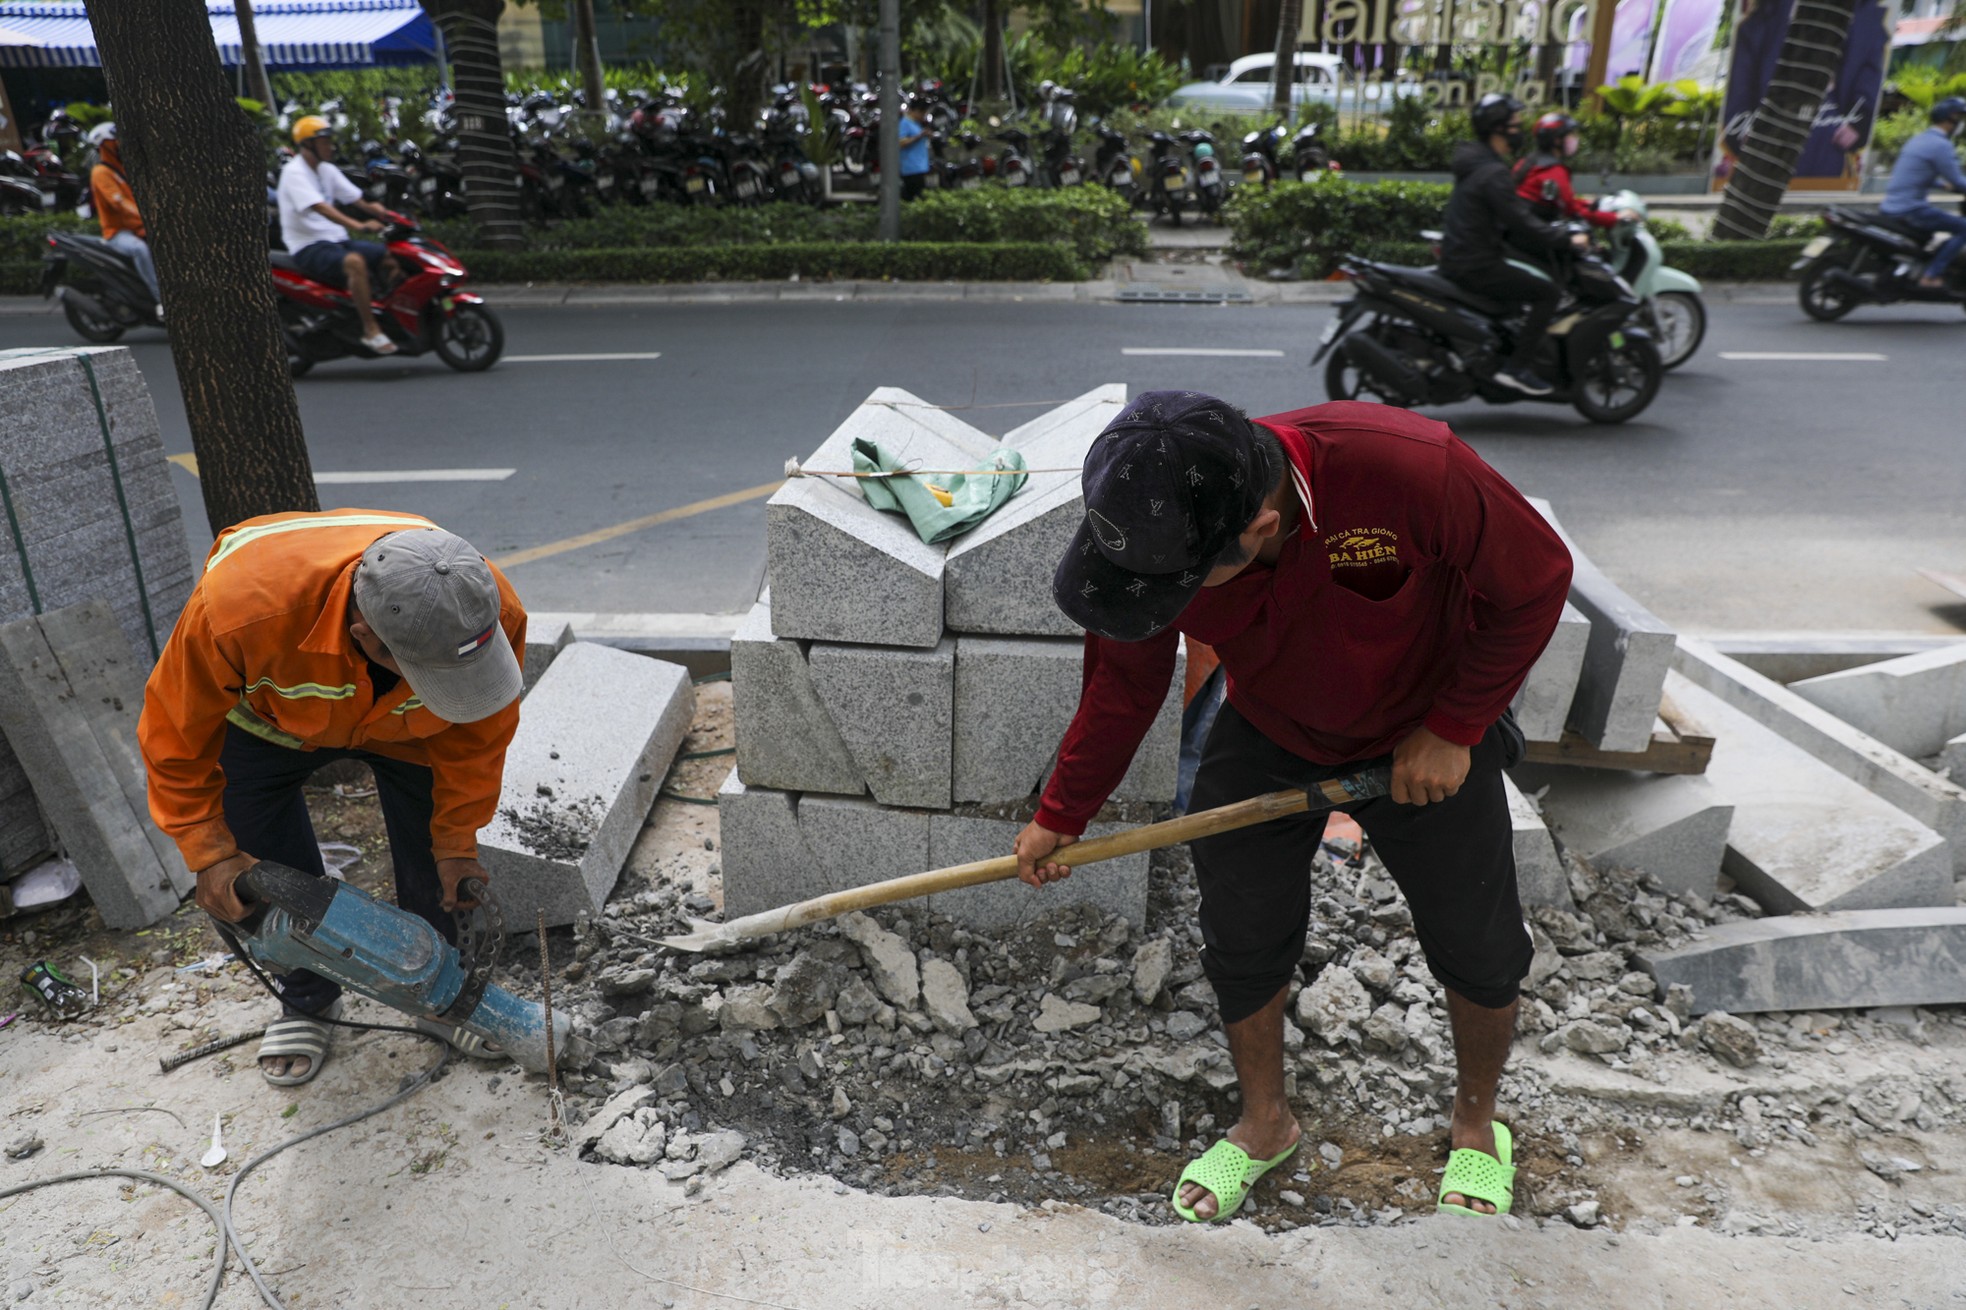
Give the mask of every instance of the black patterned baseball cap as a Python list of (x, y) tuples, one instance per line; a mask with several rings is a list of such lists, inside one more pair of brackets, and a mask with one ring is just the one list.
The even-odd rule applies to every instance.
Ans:
[(1113, 640), (1142, 641), (1169, 626), (1187, 606), (1218, 558), (1257, 515), (1276, 475), (1250, 421), (1225, 401), (1196, 391), (1153, 391), (1135, 398), (1106, 428), (1089, 449), (1081, 472), (1085, 518), (1054, 574), (1053, 594), (1058, 606), (1081, 627)]

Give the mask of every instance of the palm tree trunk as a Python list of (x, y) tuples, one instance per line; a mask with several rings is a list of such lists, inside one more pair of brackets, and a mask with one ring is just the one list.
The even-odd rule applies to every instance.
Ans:
[(1765, 236), (1794, 171), (1794, 167), (1837, 72), (1849, 34), (1857, 0), (1796, 0), (1774, 73), (1744, 137), (1712, 227), (1716, 239), (1757, 240)]
[(441, 29), (452, 67), (459, 146), (458, 164), (464, 180), (467, 209), (487, 248), (517, 250), (524, 244), (516, 181), (517, 160), (505, 110), (503, 72), (496, 27), (505, 0), (420, 0), (425, 11)]
[(268, 269), (265, 206), (265, 146), (235, 101), (219, 60), (203, 0), (87, 0), (86, 7), (117, 116), (124, 159), (152, 246), (209, 525), (215, 533), (254, 515), (319, 508)]

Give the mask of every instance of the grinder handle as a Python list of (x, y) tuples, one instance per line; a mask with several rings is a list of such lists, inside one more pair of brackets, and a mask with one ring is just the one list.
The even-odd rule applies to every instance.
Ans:
[(254, 922), (268, 906), (285, 910), (303, 931), (314, 931), (325, 916), (337, 890), (337, 882), (263, 858), (235, 879), (234, 888), (240, 899), (249, 903), (254, 911), (247, 922)]

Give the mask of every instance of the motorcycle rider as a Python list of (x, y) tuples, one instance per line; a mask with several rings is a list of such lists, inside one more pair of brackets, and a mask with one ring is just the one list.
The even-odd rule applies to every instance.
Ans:
[(1549, 112), (1536, 120), (1533, 130), (1535, 153), (1517, 162), (1514, 171), (1518, 194), (1538, 217), (1552, 223), (1577, 218), (1595, 227), (1612, 228), (1620, 221), (1617, 214), (1599, 210), (1574, 194), (1568, 160), (1576, 155), (1580, 146), (1578, 121), (1564, 112)]
[[(297, 153), (281, 170), (277, 195), (283, 241), (301, 271), (317, 281), (348, 287), (363, 335), (362, 346), (379, 355), (395, 354), (397, 347), (380, 329), (372, 308), (373, 288), (389, 255), (381, 243), (349, 239), (348, 233), (383, 231), (389, 212), (363, 199), (362, 193), (332, 162), (337, 149), (327, 120), (312, 114), (299, 119), (292, 129)], [(351, 217), (350, 209), (372, 217)]]
[(1929, 110), (1930, 129), (1906, 142), (1891, 173), (1880, 213), (1900, 220), (1926, 233), (1949, 232), (1951, 238), (1934, 253), (1918, 283), (1922, 289), (1941, 289), (1947, 269), (1966, 244), (1966, 217), (1949, 213), (1929, 203), (1927, 196), (1938, 185), (1966, 195), (1966, 180), (1952, 141), (1966, 117), (1966, 99), (1954, 96), (1937, 101)]
[(1581, 234), (1573, 238), (1536, 217), (1515, 190), (1508, 160), (1525, 142), (1522, 118), (1526, 106), (1512, 96), (1493, 93), (1483, 96), (1470, 112), (1475, 138), (1457, 148), (1451, 162), (1455, 181), (1445, 214), (1439, 268), (1442, 275), (1482, 297), (1524, 304), (1525, 310), (1512, 353), (1493, 380), (1532, 396), (1549, 395), (1555, 388), (1529, 367), (1559, 304), (1560, 292), (1553, 278), (1510, 261), (1511, 249), (1533, 255), (1551, 254), (1572, 243), (1581, 250), (1588, 242)]
[(154, 263), (147, 241), (147, 231), (120, 159), (120, 147), (115, 122), (106, 122), (91, 130), (86, 138), (97, 153), (98, 160), (90, 175), (92, 202), (105, 242), (130, 260), (157, 303), (156, 318), (162, 323), (163, 313)]

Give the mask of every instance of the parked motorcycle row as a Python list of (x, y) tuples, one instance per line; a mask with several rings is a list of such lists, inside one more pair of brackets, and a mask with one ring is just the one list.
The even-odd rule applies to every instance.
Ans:
[(1602, 248), (1561, 257), (1557, 267), (1537, 269), (1563, 286), (1566, 298), (1530, 368), (1555, 386), (1550, 395), (1532, 397), (1495, 380), (1523, 307), (1474, 294), (1431, 268), (1408, 267), (1347, 256), (1341, 264), (1356, 290), (1327, 328), (1311, 364), (1324, 363), (1326, 394), (1333, 399), (1368, 399), (1409, 408), (1457, 403), (1474, 397), (1492, 404), (1543, 401), (1570, 405), (1591, 421), (1615, 425), (1636, 417), (1654, 401), (1666, 372), (1690, 359), (1705, 337), (1706, 315), (1697, 279), (1664, 265), (1660, 246), (1646, 226), (1646, 205), (1628, 190), (1600, 199), (1599, 208), (1622, 216)]

